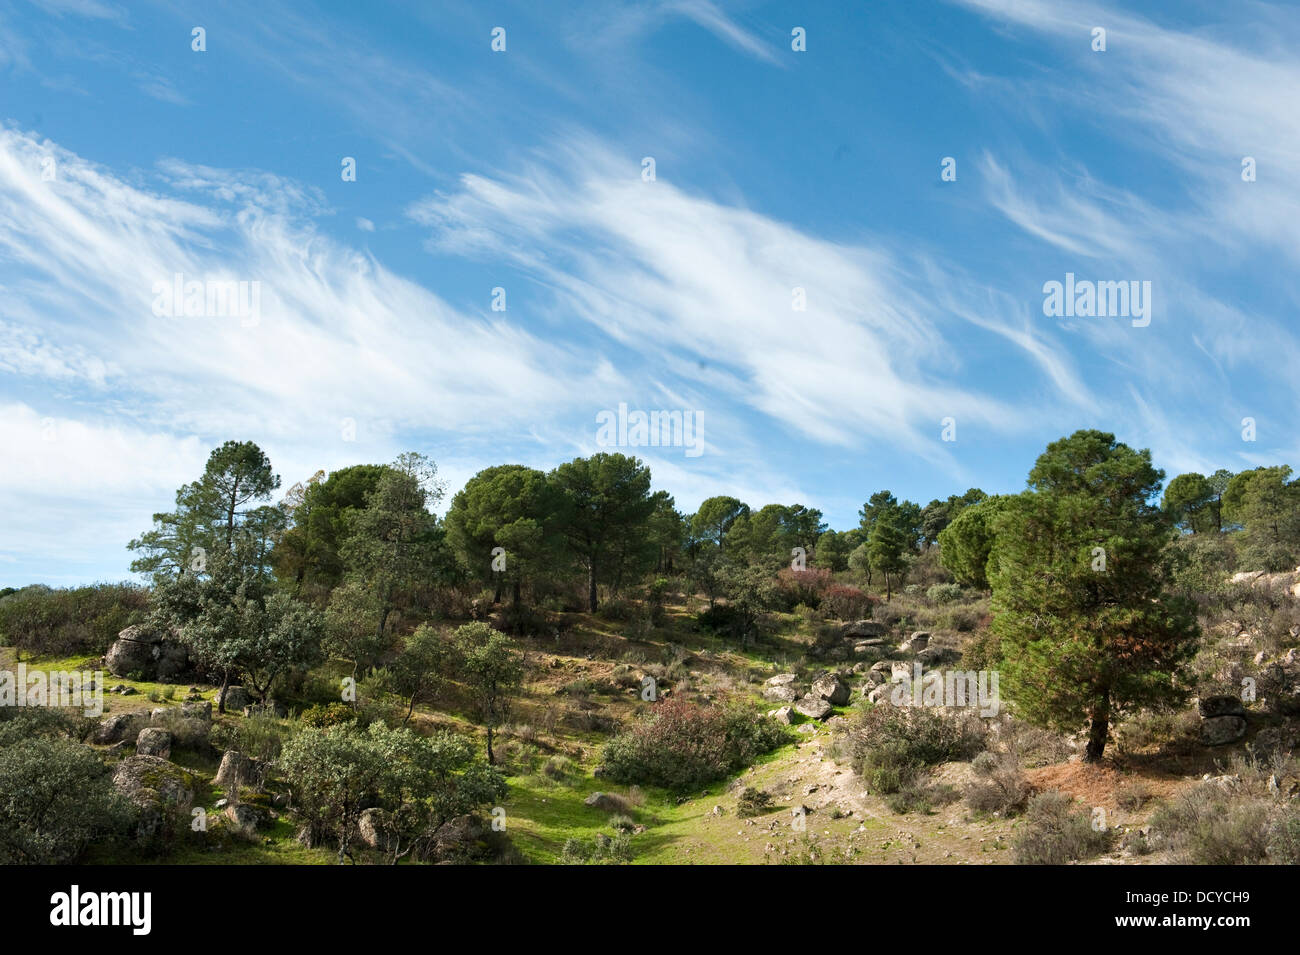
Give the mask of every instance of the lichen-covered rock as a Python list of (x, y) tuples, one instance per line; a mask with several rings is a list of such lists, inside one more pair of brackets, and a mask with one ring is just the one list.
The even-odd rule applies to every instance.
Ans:
[(123, 629), (105, 654), (105, 667), (117, 677), (133, 676), (147, 680), (174, 681), (190, 669), (189, 651), (176, 632), (167, 633), (150, 630), (137, 624)]
[(152, 845), (165, 838), (189, 813), (198, 783), (192, 774), (160, 757), (145, 755), (135, 755), (122, 760), (116, 767), (113, 777), (113, 785), (138, 808), (139, 812), (136, 834), (137, 840), (143, 845)]
[(136, 754), (142, 756), (154, 756), (165, 760), (169, 758), (171, 753), (172, 737), (167, 730), (155, 727), (148, 727), (141, 730), (136, 741)]

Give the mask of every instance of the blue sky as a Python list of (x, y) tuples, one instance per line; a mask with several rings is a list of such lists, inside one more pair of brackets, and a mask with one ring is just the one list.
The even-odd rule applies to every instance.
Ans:
[[(1300, 13), (1292, 6), (1179, 2), (1122, 6), (1028, 0), (794, 4), (697, 0), (633, 3), (206, 4), (50, 0), (0, 4), (0, 586), (127, 578), (127, 543), (199, 473), (210, 448), (229, 438), (258, 441), (288, 485), (315, 472), (421, 449), (437, 460), (449, 495), (481, 467), (512, 461), (543, 468), (598, 450), (596, 415), (618, 407), (693, 411), (702, 425), (705, 452), (633, 447), (686, 512), (711, 493), (820, 507), (835, 528), (855, 525), (859, 505), (880, 487), (921, 502), (966, 490), (1015, 491), (1047, 442), (1085, 426), (1151, 450), (1167, 473), (1296, 462), (1297, 260), (1300, 256)], [(1044, 316), (1045, 282), (1078, 280), (1151, 282), (1151, 319)], [(257, 318), (155, 315), (155, 283), (185, 280), (259, 282)], [(943, 157), (956, 159), (956, 180), (940, 180)], [(356, 158), (356, 182), (341, 178), (343, 157)], [(505, 52), (491, 50), (493, 28), (505, 28)], [(206, 51), (192, 50), (192, 28), (205, 29)], [(806, 31), (806, 51), (792, 50), (793, 28)], [(492, 289), (505, 289), (506, 310), (492, 310)]]

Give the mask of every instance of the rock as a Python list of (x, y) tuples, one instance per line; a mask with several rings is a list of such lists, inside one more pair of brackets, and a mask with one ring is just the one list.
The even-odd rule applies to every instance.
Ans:
[(180, 709), (182, 714), (185, 718), (201, 720), (207, 722), (211, 722), (212, 716), (212, 704), (208, 701), (191, 701), (182, 703)]
[(811, 734), (816, 732), (815, 724), (805, 723), (798, 726), (796, 732), (803, 734)]
[(166, 759), (170, 757), (172, 741), (171, 735), (167, 730), (155, 727), (148, 727), (141, 730), (136, 740), (136, 754), (142, 756), (151, 756)]
[(889, 681), (883, 672), (873, 669), (866, 674), (867, 682), (874, 687)]
[(883, 641), (879, 642), (869, 641), (863, 641), (855, 644), (853, 648), (853, 654), (857, 657), (869, 657), (875, 659), (879, 659), (883, 654)]
[(960, 658), (960, 652), (951, 649), (931, 646), (925, 648), (916, 653), (915, 659), (925, 666), (934, 666), (955, 661)]
[(369, 848), (374, 849), (387, 850), (391, 844), (391, 837), (387, 823), (382, 810), (378, 808), (369, 808), (362, 811), (358, 824), (358, 835), (361, 842)]
[(840, 636), (846, 638), (883, 638), (887, 633), (887, 629), (883, 623), (867, 620), (862, 620), (844, 625), (840, 631)]
[(835, 706), (842, 706), (848, 703), (850, 698), (850, 689), (838, 675), (826, 673), (819, 676), (811, 684), (809, 696), (819, 697)]
[(482, 858), (490, 854), (491, 848), (487, 841), (489, 832), (484, 822), (475, 815), (463, 815), (450, 820), (436, 831), (431, 855), (440, 863), (453, 863)]
[(238, 833), (246, 837), (252, 837), (256, 832), (267, 820), (265, 813), (257, 808), (247, 804), (240, 803), (226, 806), (221, 814)]
[(192, 805), (197, 782), (190, 773), (160, 757), (138, 754), (122, 760), (113, 773), (113, 785), (140, 809), (135, 838), (142, 844), (154, 844), (187, 815)]
[(788, 703), (795, 701), (801, 695), (792, 686), (781, 685), (764, 688), (763, 697), (766, 701)]
[(1247, 721), (1245, 717), (1240, 715), (1223, 715), (1203, 719), (1200, 726), (1200, 738), (1202, 743), (1210, 746), (1227, 744), (1239, 740), (1245, 735), (1247, 727)]
[(99, 744), (109, 744), (137, 737), (146, 722), (146, 718), (142, 714), (136, 713), (110, 715), (101, 720), (92, 738), (93, 742)]
[(788, 686), (797, 682), (797, 678), (795, 674), (791, 673), (783, 673), (774, 676), (765, 681), (765, 686)]
[(793, 721), (793, 710), (791, 706), (784, 706), (770, 711), (767, 715), (773, 718), (783, 725), (791, 725)]
[(250, 758), (235, 750), (226, 751), (212, 784), (214, 788), (231, 789), (237, 786), (249, 786), (256, 785), (260, 778), (261, 768), (256, 760)]
[(913, 668), (912, 664), (905, 662), (895, 662), (890, 665), (890, 682), (900, 682), (904, 680), (910, 680), (913, 676)]
[(123, 629), (105, 654), (105, 667), (116, 676), (125, 677), (136, 674), (150, 680), (172, 681), (190, 668), (188, 648), (181, 642), (177, 632), (165, 633), (150, 630), (137, 624)]
[(928, 631), (915, 631), (899, 648), (902, 653), (913, 653), (918, 652), (927, 648), (932, 634)]
[(166, 719), (166, 716), (168, 709), (164, 707), (156, 707), (150, 711), (149, 716), (150, 722), (159, 722)]
[(584, 799), (584, 804), (603, 812), (617, 812), (623, 810), (623, 802), (617, 798), (606, 793), (597, 791), (592, 793)]
[(250, 693), (242, 686), (235, 685), (227, 687), (225, 695), (225, 710), (230, 711), (241, 711), (250, 706), (255, 702)]
[(1216, 695), (1202, 698), (1197, 700), (1197, 707), (1201, 717), (1205, 719), (1229, 715), (1245, 716), (1244, 706), (1238, 697), (1230, 695)]
[(880, 685), (871, 690), (867, 696), (868, 701), (874, 704), (878, 704), (884, 702), (888, 702), (891, 689), (890, 685)]
[(813, 719), (824, 719), (834, 711), (832, 705), (823, 698), (809, 695), (802, 698), (793, 705), (796, 712)]

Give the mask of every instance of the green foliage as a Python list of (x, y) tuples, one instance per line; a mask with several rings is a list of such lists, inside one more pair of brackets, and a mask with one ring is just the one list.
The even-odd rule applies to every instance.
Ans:
[(144, 619), (148, 608), (148, 593), (137, 585), (123, 584), (98, 584), (68, 589), (54, 589), (37, 585), (22, 588), (0, 599), (0, 645), (13, 646), (33, 654), (63, 656), (79, 653), (103, 654), (122, 629)]
[(487, 752), (489, 765), (495, 761), (493, 746), (494, 731), (507, 722), (513, 701), (522, 683), (524, 670), (522, 657), (509, 637), (480, 621), (460, 626), (453, 636), (460, 659), (460, 671), (471, 697), (479, 722), (487, 730)]
[(389, 469), (384, 465), (363, 464), (338, 469), (322, 480), (323, 471), (304, 484), (295, 485), (286, 496), (286, 508), (290, 511), (292, 523), (277, 542), (272, 553), (272, 561), (277, 578), (292, 583), (296, 592), (314, 599), (325, 597), (343, 580), (346, 569), (341, 553), (342, 546), (351, 530), (356, 514), (365, 508), (369, 498), (377, 488), (381, 477)]
[(882, 705), (863, 711), (842, 742), (854, 770), (880, 793), (894, 793), (915, 784), (925, 768), (945, 762), (970, 758), (983, 748), (984, 740), (977, 721), (969, 717), (948, 715), (925, 707), (897, 707)]
[[(133, 817), (132, 806), (113, 788), (110, 771), (94, 749), (56, 736), (40, 736), (0, 737), (0, 864), (59, 864), (75, 862), (91, 844), (115, 841), (126, 833)], [(0, 724), (12, 728), (19, 723), (13, 720)]]
[(647, 535), (650, 519), (660, 505), (650, 493), (650, 471), (638, 459), (620, 454), (602, 452), (587, 458), (579, 458), (561, 465), (551, 472), (550, 480), (562, 495), (562, 515), (560, 525), (569, 553), (586, 569), (588, 578), (588, 609), (594, 613), (598, 608), (597, 584), (605, 582), (617, 589), (619, 584), (654, 565), (657, 548)]
[(453, 669), (455, 661), (455, 648), (452, 642), (428, 624), (422, 624), (406, 639), (402, 649), (391, 665), (391, 689), (408, 702), (406, 721), (410, 719), (416, 705), (432, 702), (445, 682), (446, 675)]
[(771, 811), (773, 804), (773, 799), (770, 793), (753, 787), (745, 787), (738, 798), (737, 805), (737, 814), (741, 817), (749, 817), (766, 814)]
[(141, 554), (129, 567), (133, 572), (151, 574), (157, 582), (201, 568), (205, 553), (234, 547), (237, 531), (241, 531), (253, 542), (252, 552), (260, 568), (268, 564), (273, 538), (283, 527), (283, 514), (276, 508), (258, 506), (250, 509), (246, 506), (267, 499), (280, 485), (280, 477), (274, 474), (268, 458), (255, 443), (228, 441), (212, 451), (200, 479), (177, 490), (175, 511), (154, 515), (154, 527), (126, 545)]
[(1242, 567), (1254, 570), (1280, 571), (1294, 568), (1300, 558), (1300, 482), (1288, 481), (1292, 470), (1286, 466), (1256, 468), (1233, 476), (1223, 494), (1222, 511), (1225, 520), (1242, 526), (1241, 541), (1238, 548)]
[(704, 707), (678, 700), (667, 700), (656, 705), (648, 718), (637, 723), (610, 741), (604, 748), (602, 762), (608, 776), (616, 782), (655, 785), (678, 792), (686, 792), (726, 776), (788, 741), (787, 731), (773, 720), (740, 707)]
[(598, 833), (590, 843), (572, 837), (565, 841), (560, 862), (567, 865), (584, 864), (625, 864), (631, 861), (634, 855), (629, 834), (625, 832), (619, 832), (612, 837)]
[(1162, 508), (1174, 524), (1183, 529), (1197, 534), (1216, 533), (1222, 530), (1222, 514), (1221, 497), (1228, 483), (1222, 476), (1229, 475), (1226, 471), (1217, 473), (1218, 482), (1195, 472), (1180, 475), (1171, 480), (1165, 490), (1162, 500)]
[(1009, 500), (1007, 496), (994, 496), (963, 510), (938, 536), (941, 564), (961, 584), (983, 590), (990, 588), (986, 567), (993, 547), (994, 535), (993, 522)]
[(446, 732), (423, 738), (407, 729), (391, 729), (377, 722), (366, 732), (351, 724), (305, 729), (285, 744), (278, 765), (292, 788), (295, 809), (306, 819), (315, 838), (336, 840), (339, 863), (351, 856), (352, 834), (364, 808), (381, 808), (394, 840), (391, 850), (395, 858), (427, 846), (439, 826), (456, 816), (475, 812), (506, 796), (505, 780), (495, 770), (475, 759), (474, 748), (467, 740)]
[(1199, 633), (1192, 604), (1166, 591), (1170, 535), (1168, 522), (1150, 502), (1160, 486), (1161, 472), (1151, 466), (1149, 451), (1135, 451), (1104, 432), (1082, 431), (1050, 444), (1029, 475), (1029, 491), (1009, 500), (996, 519), (992, 571), (994, 623), (1003, 658), (1001, 683), (1022, 717), (1040, 726), (1070, 732), (1091, 724), (1087, 759), (1101, 758), (1110, 724), (1141, 707), (1178, 702), (1186, 693), (1174, 676), (1194, 655)]

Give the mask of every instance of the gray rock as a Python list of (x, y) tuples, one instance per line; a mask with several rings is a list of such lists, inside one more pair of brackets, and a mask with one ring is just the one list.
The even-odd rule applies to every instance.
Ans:
[(791, 706), (784, 706), (768, 712), (768, 716), (773, 718), (778, 722), (784, 725), (791, 725), (793, 721), (793, 711)]
[(119, 762), (113, 774), (113, 785), (139, 808), (136, 837), (141, 844), (153, 844), (171, 828), (179, 826), (191, 808), (197, 783), (190, 773), (160, 757), (136, 754)]
[(172, 681), (190, 668), (188, 648), (181, 642), (176, 632), (168, 633), (153, 631), (139, 625), (133, 625), (122, 630), (105, 655), (105, 667), (118, 678), (140, 673), (149, 680)]
[(850, 698), (850, 688), (837, 675), (827, 673), (819, 676), (813, 681), (808, 695), (821, 698), (834, 706), (842, 706), (848, 703)]
[(603, 812), (620, 812), (624, 807), (623, 801), (609, 794), (597, 791), (592, 793), (584, 799), (584, 804)]
[(212, 705), (210, 701), (202, 700), (204, 701), (192, 701), (182, 703), (180, 709), (183, 716), (189, 719), (196, 719), (211, 723), (212, 715)]
[(859, 640), (873, 638), (883, 638), (887, 633), (887, 629), (884, 624), (875, 621), (861, 620), (843, 626), (840, 631), (840, 636), (846, 638), (853, 638)]
[(1198, 699), (1197, 705), (1200, 716), (1205, 719), (1228, 715), (1245, 716), (1244, 706), (1238, 697), (1230, 695), (1216, 695)]
[(374, 808), (368, 808), (363, 811), (358, 822), (358, 835), (361, 842), (369, 848), (374, 849), (387, 850), (391, 845), (392, 837), (382, 809)]
[(1200, 738), (1202, 743), (1210, 746), (1227, 744), (1239, 740), (1245, 735), (1247, 728), (1247, 721), (1245, 717), (1240, 715), (1223, 715), (1203, 719), (1200, 725)]
[(225, 711), (241, 711), (250, 706), (255, 702), (251, 694), (243, 686), (236, 685), (227, 687), (225, 695)]
[(773, 676), (765, 681), (765, 685), (770, 686), (788, 686), (797, 682), (797, 678), (795, 674), (791, 673), (783, 673)]
[(788, 703), (792, 702), (798, 698), (800, 694), (793, 687), (785, 685), (766, 687), (763, 692), (763, 697), (766, 701)]
[(104, 745), (115, 743), (136, 737), (147, 721), (144, 715), (137, 713), (111, 715), (101, 720), (92, 738), (93, 743)]
[(136, 754), (142, 756), (150, 756), (168, 759), (171, 753), (172, 737), (167, 730), (155, 727), (148, 727), (141, 730), (136, 740)]
[(824, 719), (833, 713), (833, 706), (823, 698), (809, 695), (802, 698), (793, 705), (796, 712), (813, 719)]
[(217, 788), (228, 789), (238, 786), (256, 786), (260, 780), (261, 768), (257, 761), (250, 758), (235, 750), (225, 752), (212, 785)]
[(268, 821), (266, 813), (256, 807), (246, 804), (229, 804), (223, 809), (221, 814), (239, 834), (245, 837), (251, 837), (255, 835), (256, 831)]
[(927, 648), (932, 634), (928, 631), (915, 631), (899, 648), (902, 653), (913, 653), (918, 652)]

